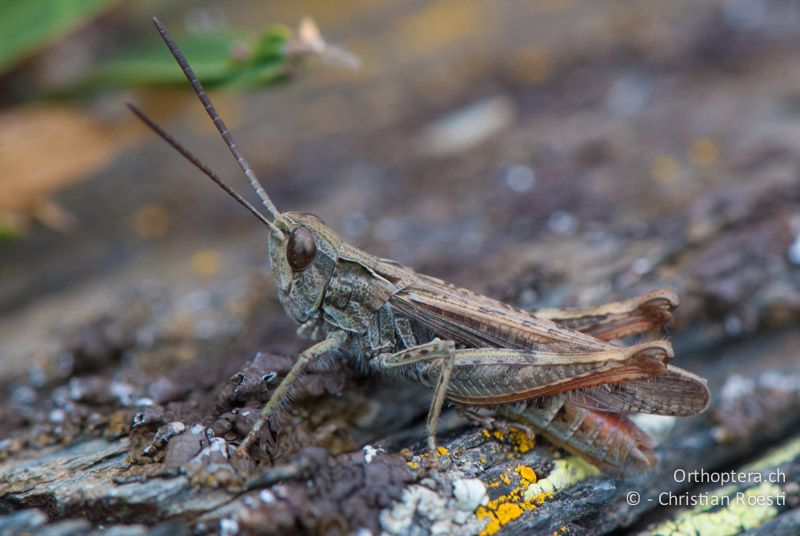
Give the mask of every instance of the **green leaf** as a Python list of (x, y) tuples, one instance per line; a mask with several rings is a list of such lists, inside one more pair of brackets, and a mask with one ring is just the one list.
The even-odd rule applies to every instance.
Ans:
[(122, 0), (0, 0), (0, 34), (2, 41), (0, 48), (0, 74), (10, 69), (23, 59), (48, 43), (64, 35), (78, 25), (93, 17), (102, 10), (120, 2)]
[[(276, 83), (284, 80), (289, 61), (285, 52), (285, 45), (292, 33), (286, 28), (281, 26), (269, 27), (260, 37), (236, 28), (215, 32), (193, 33), (175, 37), (177, 43), (200, 80), (208, 87), (230, 86), (247, 87)], [(184, 85), (186, 81), (183, 74), (172, 57), (159, 39), (152, 39), (145, 44), (133, 47), (121, 52), (93, 70), (75, 89), (82, 91), (112, 87), (129, 87), (159, 85)]]
[(20, 229), (12, 224), (4, 220), (0, 214), (0, 243), (14, 241), (19, 239), (22, 237), (22, 233)]

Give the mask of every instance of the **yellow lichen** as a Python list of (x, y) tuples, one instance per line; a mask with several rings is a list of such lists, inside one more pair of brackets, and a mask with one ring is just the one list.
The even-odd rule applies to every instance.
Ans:
[(523, 512), (522, 508), (518, 504), (512, 503), (505, 503), (498, 505), (495, 514), (501, 525), (504, 525), (513, 520), (521, 516)]
[[(778, 484), (766, 481), (744, 490), (734, 484), (705, 493), (696, 493), (683, 500), (692, 501), (697, 505), (681, 511), (670, 520), (655, 526), (651, 526), (648, 531), (653, 534), (668, 534), (683, 533), (721, 535), (737, 534), (748, 529), (757, 527), (779, 514), (786, 502), (785, 489)], [(773, 450), (754, 462), (741, 468), (740, 472), (745, 473), (769, 471), (774, 473), (775, 468), (794, 460), (800, 455), (800, 439), (796, 439)], [(670, 498), (658, 496), (658, 500), (668, 502)]]
[(700, 167), (707, 167), (712, 165), (718, 161), (719, 157), (719, 147), (715, 141), (709, 138), (699, 138), (694, 140), (688, 150), (689, 157), (694, 165)]
[(450, 451), (447, 448), (439, 446), (437, 449), (438, 454), (442, 456), (448, 456), (450, 455)]
[(669, 155), (659, 155), (652, 161), (650, 172), (652, 177), (659, 183), (665, 185), (670, 185), (676, 183), (680, 178), (682, 171), (680, 163), (673, 157)]
[(516, 469), (516, 471), (520, 476), (522, 483), (527, 484), (535, 483), (537, 480), (537, 476), (533, 469), (527, 466), (519, 465)]
[(220, 252), (210, 249), (202, 249), (193, 254), (190, 260), (190, 265), (193, 272), (202, 277), (210, 277), (218, 273), (221, 267), (222, 259)]
[[(783, 493), (780, 487), (766, 482), (741, 492), (734, 486), (728, 486), (708, 494), (709, 498), (706, 503), (680, 513), (673, 519), (648, 529), (651, 534), (701, 534), (715, 536), (738, 534), (745, 530), (759, 526), (777, 514), (778, 510), (772, 503), (777, 497), (781, 497)], [(718, 500), (711, 500), (712, 495)]]
[(481, 506), (476, 511), (476, 516), (478, 520), (488, 519), (489, 520), (480, 534), (481, 536), (493, 535), (500, 531), (501, 526), (500, 522), (494, 513), (486, 508)]
[(548, 79), (553, 73), (555, 61), (555, 56), (551, 50), (537, 45), (528, 45), (513, 52), (508, 63), (508, 68), (512, 75), (524, 83), (532, 85), (540, 83)]
[(530, 435), (526, 430), (514, 427), (510, 427), (507, 431), (496, 429), (492, 431), (485, 429), (482, 430), (482, 435), (487, 438), (494, 438), (495, 440), (510, 444), (513, 448), (515, 453), (522, 454), (527, 453), (535, 447), (535, 438)]
[(516, 428), (510, 428), (508, 436), (510, 441), (516, 452), (522, 454), (527, 453), (535, 447), (535, 438), (531, 436), (524, 430)]
[(548, 494), (552, 494), (559, 490), (562, 490), (573, 486), (579, 482), (593, 476), (600, 474), (599, 470), (587, 462), (580, 458), (570, 456), (559, 460), (555, 460), (553, 469), (547, 477), (531, 484), (526, 491), (526, 499), (536, 497), (543, 493)]
[(782, 465), (800, 456), (800, 437), (787, 443), (768, 452), (765, 456), (754, 462), (741, 468), (741, 472), (763, 471), (768, 468)]
[[(597, 469), (577, 457), (569, 457), (554, 462), (554, 470), (544, 479), (540, 480), (532, 468), (521, 464), (500, 474), (496, 479), (485, 484), (490, 489), (502, 486), (512, 488), (507, 493), (489, 501), (485, 506), (479, 506), (475, 512), (477, 519), (487, 522), (480, 535), (485, 536), (496, 534), (507, 524), (540, 505), (553, 496), (556, 491), (570, 487), (580, 481), (600, 473)], [(510, 442), (514, 447), (515, 452), (524, 453), (534, 448), (535, 442), (524, 430), (512, 428), (507, 432), (483, 430), (482, 436)], [(567, 528), (562, 526), (561, 533), (567, 532)], [(512, 487), (512, 479), (518, 483)]]
[(523, 465), (519, 465), (515, 468), (504, 472), (494, 481), (487, 484), (487, 488), (494, 488), (503, 484), (511, 486), (511, 474), (517, 473), (519, 482), (509, 492), (489, 501), (485, 506), (479, 506), (476, 511), (476, 517), (480, 520), (489, 520), (480, 535), (485, 536), (496, 534), (505, 525), (545, 502), (552, 495), (544, 493), (534, 497), (526, 498), (526, 491), (537, 479), (535, 471), (530, 467)]
[(143, 238), (158, 238), (163, 236), (168, 230), (170, 223), (170, 217), (168, 212), (163, 206), (152, 204), (141, 207), (134, 215), (133, 220), (133, 226), (137, 235)]
[(412, 470), (416, 470), (419, 468), (419, 464), (417, 462), (413, 461), (407, 461), (406, 463), (408, 467), (412, 469)]

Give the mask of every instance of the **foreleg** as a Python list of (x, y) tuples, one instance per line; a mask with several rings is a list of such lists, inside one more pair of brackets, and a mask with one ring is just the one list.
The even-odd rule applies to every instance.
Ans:
[(256, 422), (237, 450), (237, 455), (244, 456), (251, 445), (257, 437), (260, 431), (285, 395), (307, 366), (321, 357), (339, 347), (341, 342), (339, 337), (333, 337), (315, 344), (301, 353), (295, 363), (276, 389), (267, 403), (262, 409)]

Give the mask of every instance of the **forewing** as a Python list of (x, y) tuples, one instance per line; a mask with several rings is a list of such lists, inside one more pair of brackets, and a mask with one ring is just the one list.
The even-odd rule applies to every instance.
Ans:
[(491, 347), (558, 352), (585, 352), (612, 349), (611, 345), (588, 334), (560, 326), (549, 320), (536, 318), (526, 311), (517, 310), (503, 303), (429, 277), (420, 275), (416, 277), (413, 283), (390, 298), (390, 304), (394, 310), (410, 318), (423, 323), (435, 331), (440, 338), (454, 340), (469, 347)]

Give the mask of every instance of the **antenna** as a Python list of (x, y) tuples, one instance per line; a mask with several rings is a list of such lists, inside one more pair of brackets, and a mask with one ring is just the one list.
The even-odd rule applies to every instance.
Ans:
[(249, 164), (239, 150), (229, 130), (215, 108), (202, 85), (188, 63), (175, 42), (169, 35), (163, 24), (157, 17), (153, 17), (153, 23), (173, 56), (176, 60), (202, 103), (206, 111), (242, 170), (264, 205), (273, 217), (278, 217), (279, 213), (253, 171)]
[(164, 130), (151, 118), (140, 109), (129, 101), (126, 105), (136, 116), (159, 136), (219, 186), (240, 204), (254, 215), (282, 240), (283, 234), (274, 224), (261, 213), (249, 202), (225, 183), (214, 171), (209, 168), (172, 136)]

